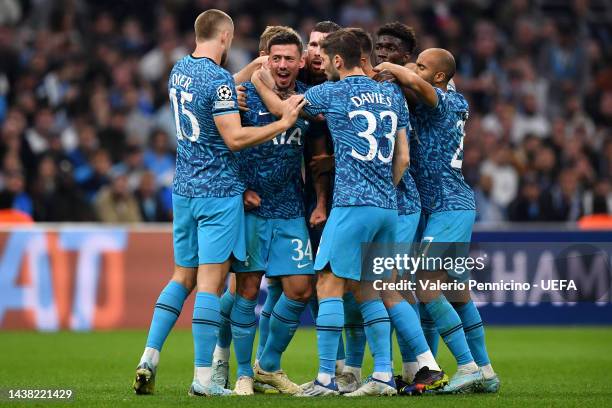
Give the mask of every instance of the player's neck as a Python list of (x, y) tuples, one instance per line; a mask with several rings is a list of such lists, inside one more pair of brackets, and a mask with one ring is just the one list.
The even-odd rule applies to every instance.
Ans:
[(197, 43), (195, 49), (191, 55), (196, 58), (208, 58), (214, 61), (218, 65), (220, 65), (221, 59), (223, 54), (223, 50), (217, 42), (209, 41), (204, 41), (206, 42)]
[(433, 86), (442, 90), (445, 92), (447, 92), (448, 89), (447, 88), (448, 83), (434, 83)]
[(279, 92), (284, 93), (288, 93), (294, 91), (296, 88), (296, 83), (294, 80), (288, 87), (284, 88), (279, 88), (275, 83), (275, 87)]
[(342, 80), (350, 76), (357, 76), (362, 75), (360, 76), (365, 76), (365, 74), (362, 68), (358, 66), (348, 70), (341, 70), (339, 73), (340, 79)]
[(371, 65), (367, 65), (363, 67), (363, 71), (365, 74), (366, 75), (371, 78), (375, 76), (376, 74), (376, 73)]

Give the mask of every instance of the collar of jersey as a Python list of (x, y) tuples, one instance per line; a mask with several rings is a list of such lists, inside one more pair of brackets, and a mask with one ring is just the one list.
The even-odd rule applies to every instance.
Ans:
[(344, 78), (344, 79), (353, 78), (370, 78), (367, 75), (363, 74), (357, 74), (353, 75), (349, 75)]
[(200, 57), (196, 57), (191, 54), (189, 54), (189, 58), (190, 57), (195, 60), (201, 60), (206, 59), (210, 60), (213, 64), (217, 65), (215, 61), (209, 57), (204, 56)]

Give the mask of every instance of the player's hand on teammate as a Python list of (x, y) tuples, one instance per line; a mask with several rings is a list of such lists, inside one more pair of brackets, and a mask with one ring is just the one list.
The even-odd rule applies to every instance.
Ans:
[(376, 75), (372, 78), (378, 82), (396, 82), (397, 79), (394, 73), (398, 66), (389, 62), (382, 62), (372, 69), (377, 73)]
[(244, 111), (246, 112), (250, 110), (247, 105), (247, 102), (246, 89), (244, 86), (240, 85), (236, 87), (237, 98), (238, 106), (239, 110)]
[(313, 211), (311, 215), (309, 220), (311, 228), (313, 228), (322, 227), (325, 222), (326, 222), (327, 218), (327, 214), (326, 209), (324, 205), (319, 206), (318, 204), (317, 206)]
[(292, 95), (287, 99), (282, 102), (282, 115), (280, 120), (284, 122), (285, 126), (287, 129), (295, 123), (300, 112), (305, 105), (307, 100), (304, 99), (304, 95)]
[[(376, 81), (377, 82), (395, 82), (395, 76), (389, 71), (385, 69), (386, 70), (380, 70), (372, 79)], [(376, 67), (374, 70), (376, 71)]]
[(264, 63), (259, 69), (254, 72), (251, 78), (251, 82), (261, 81), (266, 87), (272, 89), (275, 87), (275, 82), (270, 71), (268, 64)]
[(259, 207), (261, 204), (261, 199), (258, 194), (254, 191), (250, 190), (246, 190), (243, 194), (243, 199), (244, 209), (247, 211), (252, 210)]
[(322, 174), (329, 172), (334, 168), (334, 155), (322, 154), (321, 155), (313, 156), (309, 164), (315, 178), (318, 178)]

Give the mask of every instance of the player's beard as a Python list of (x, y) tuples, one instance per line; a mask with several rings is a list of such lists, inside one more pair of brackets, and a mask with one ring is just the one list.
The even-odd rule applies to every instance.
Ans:
[(330, 66), (325, 69), (325, 73), (327, 77), (327, 79), (333, 82), (338, 81), (340, 80), (340, 76), (339, 72), (335, 67), (331, 66)]

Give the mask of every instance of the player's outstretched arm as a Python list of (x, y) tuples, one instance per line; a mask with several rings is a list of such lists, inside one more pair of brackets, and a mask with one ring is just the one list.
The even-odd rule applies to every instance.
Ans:
[(238, 72), (233, 75), (234, 80), (236, 84), (238, 84), (249, 81), (254, 72), (260, 68), (264, 64), (267, 62), (268, 56), (261, 56), (256, 58)]
[(378, 72), (385, 70), (388, 71), (396, 77), (398, 83), (411, 89), (415, 92), (420, 101), (431, 107), (436, 107), (438, 102), (438, 97), (434, 87), (419, 76), (412, 70), (403, 66), (387, 62), (383, 62), (373, 69)]
[(239, 113), (233, 113), (214, 116), (215, 124), (229, 149), (233, 151), (238, 151), (242, 149), (260, 144), (272, 139), (277, 135), (290, 128), (296, 121), (300, 111), (306, 103), (302, 95), (295, 95), (282, 102), (282, 111), (279, 120), (262, 127), (242, 127)]
[(407, 136), (406, 132), (406, 128), (402, 128), (397, 131), (392, 163), (393, 179), (394, 185), (398, 185), (406, 170), (408, 168), (410, 159), (409, 154), (409, 148)]

